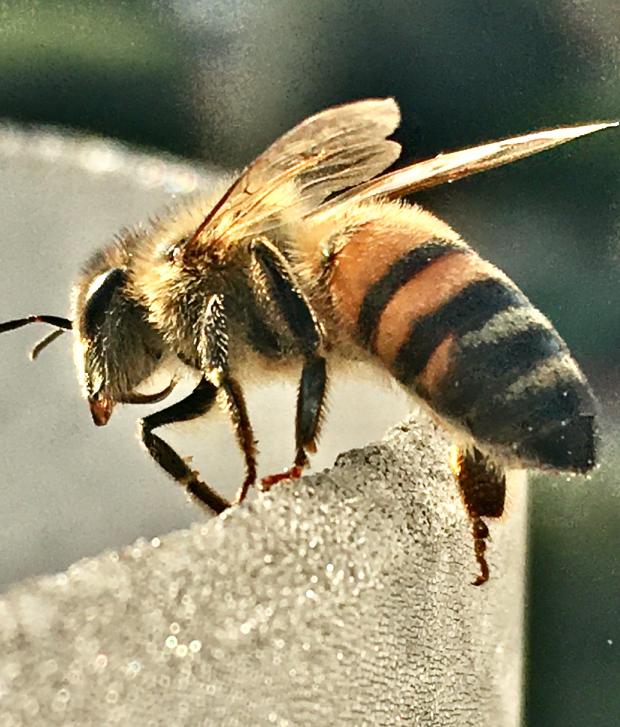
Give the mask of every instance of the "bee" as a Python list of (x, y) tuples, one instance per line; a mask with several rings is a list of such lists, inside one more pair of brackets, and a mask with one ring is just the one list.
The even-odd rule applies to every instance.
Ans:
[[(245, 462), (245, 477), (233, 502), (242, 503), (252, 485), (265, 491), (281, 480), (299, 477), (318, 446), (329, 376), (348, 361), (364, 362), (383, 368), (452, 433), (456, 445), (453, 467), (472, 531), (479, 570), (476, 586), (490, 577), (486, 560), (487, 518), (500, 517), (504, 508), (506, 467), (585, 472), (596, 464), (596, 403), (589, 384), (556, 330), (504, 273), (477, 255), (447, 224), (418, 206), (402, 201), (403, 196), (504, 164), (613, 125), (600, 123), (542, 131), (445, 154), (384, 174), (400, 155), (400, 145), (389, 138), (400, 122), (400, 111), (394, 99), (369, 99), (324, 110), (288, 131), (232, 180), (222, 195), (194, 200), (142, 228), (126, 231), (88, 260), (73, 289), (71, 319), (41, 314), (0, 324), (0, 333), (39, 321), (55, 328), (32, 352), (35, 356), (65, 330), (73, 330), (76, 369), (95, 425), (106, 425), (116, 404), (144, 404), (164, 400), (177, 382), (154, 394), (139, 393), (139, 386), (173, 359), (198, 372), (199, 382), (187, 397), (139, 420), (140, 438), (151, 457), (196, 499), (217, 514), (232, 505), (207, 483), (156, 432), (165, 425), (201, 418), (217, 403), (226, 410)], [(295, 423), (295, 456), (291, 468), (257, 482), (256, 445), (244, 397), (243, 382), (258, 371), (274, 377), (291, 371), (299, 376)]]

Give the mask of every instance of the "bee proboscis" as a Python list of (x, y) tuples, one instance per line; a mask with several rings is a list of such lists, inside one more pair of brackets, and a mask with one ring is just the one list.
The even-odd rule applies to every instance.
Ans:
[(398, 382), (452, 432), (457, 446), (453, 466), (472, 529), (479, 570), (476, 585), (488, 580), (485, 519), (503, 514), (506, 466), (585, 472), (596, 464), (595, 400), (587, 382), (556, 330), (506, 275), (476, 254), (448, 225), (420, 207), (400, 201), (405, 195), (502, 165), (613, 125), (600, 123), (541, 131), (450, 153), (383, 174), (400, 155), (400, 145), (389, 138), (401, 121), (394, 99), (369, 99), (328, 109), (309, 118), (285, 134), (236, 177), (221, 196), (194, 200), (143, 228), (125, 232), (89, 259), (73, 289), (71, 319), (40, 314), (0, 324), (0, 333), (39, 321), (55, 328), (33, 351), (33, 358), (66, 329), (73, 329), (76, 369), (95, 424), (106, 425), (116, 404), (148, 404), (167, 398), (177, 380), (156, 394), (139, 393), (140, 384), (173, 360), (198, 371), (200, 382), (187, 397), (140, 420), (140, 438), (155, 461), (202, 503), (218, 514), (232, 504), (207, 485), (155, 431), (165, 425), (201, 417), (217, 402), (228, 412), (247, 470), (234, 502), (241, 503), (257, 478), (255, 442), (242, 388), (247, 369), (275, 373), (297, 367), (299, 382), (295, 423), (295, 459), (289, 470), (261, 479), (260, 489), (301, 474), (317, 446), (328, 380), (341, 362), (362, 361), (388, 370)]

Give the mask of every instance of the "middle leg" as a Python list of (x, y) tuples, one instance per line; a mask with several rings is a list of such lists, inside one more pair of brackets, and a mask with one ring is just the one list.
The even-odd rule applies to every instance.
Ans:
[(309, 301), (295, 280), (293, 272), (281, 252), (266, 240), (261, 238), (253, 242), (252, 251), (255, 267), (263, 287), (276, 306), (304, 358), (297, 399), (295, 435), (295, 458), (293, 466), (286, 471), (263, 478), (261, 484), (264, 490), (285, 479), (298, 478), (308, 463), (307, 452), (316, 452), (316, 443), (320, 429), (327, 385), (327, 373), (326, 360), (321, 353), (323, 346), (323, 332)]

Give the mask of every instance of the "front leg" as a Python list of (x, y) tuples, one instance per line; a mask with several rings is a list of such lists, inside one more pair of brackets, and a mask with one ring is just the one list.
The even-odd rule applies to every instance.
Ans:
[(162, 439), (152, 432), (157, 428), (169, 424), (195, 419), (208, 412), (216, 400), (217, 387), (203, 378), (190, 395), (173, 405), (145, 417), (140, 422), (140, 432), (143, 443), (155, 461), (178, 482), (184, 486), (190, 494), (208, 508), (218, 514), (230, 506), (230, 503), (198, 478), (197, 474), (189, 468), (185, 461)]
[(323, 345), (323, 335), (320, 324), (307, 298), (296, 281), (288, 263), (279, 250), (262, 237), (252, 243), (252, 253), (257, 275), (262, 283), (266, 293), (276, 305), (304, 359), (297, 400), (295, 436), (296, 453), (293, 467), (284, 472), (266, 477), (260, 482), (265, 490), (281, 480), (299, 476), (308, 462), (307, 452), (315, 452), (320, 429), (327, 385), (326, 361), (321, 352)]
[(245, 498), (249, 489), (255, 482), (257, 473), (256, 458), (256, 445), (242, 389), (239, 383), (230, 375), (229, 366), (227, 326), (223, 298), (219, 295), (213, 295), (209, 300), (205, 314), (202, 339), (198, 348), (203, 371), (218, 389), (219, 403), (228, 414), (239, 446), (245, 458), (246, 474), (234, 500), (235, 504), (241, 503)]

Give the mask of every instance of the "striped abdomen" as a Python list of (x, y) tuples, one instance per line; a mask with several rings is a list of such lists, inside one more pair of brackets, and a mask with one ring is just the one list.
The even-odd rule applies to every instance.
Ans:
[(556, 330), (503, 273), (472, 251), (445, 224), (418, 208), (383, 205), (367, 208), (367, 219), (352, 227), (335, 259), (330, 290), (349, 333), (382, 360), (396, 378), (431, 406), (443, 419), (504, 455), (527, 464), (573, 470), (588, 470), (595, 462), (594, 401), (588, 385)]

